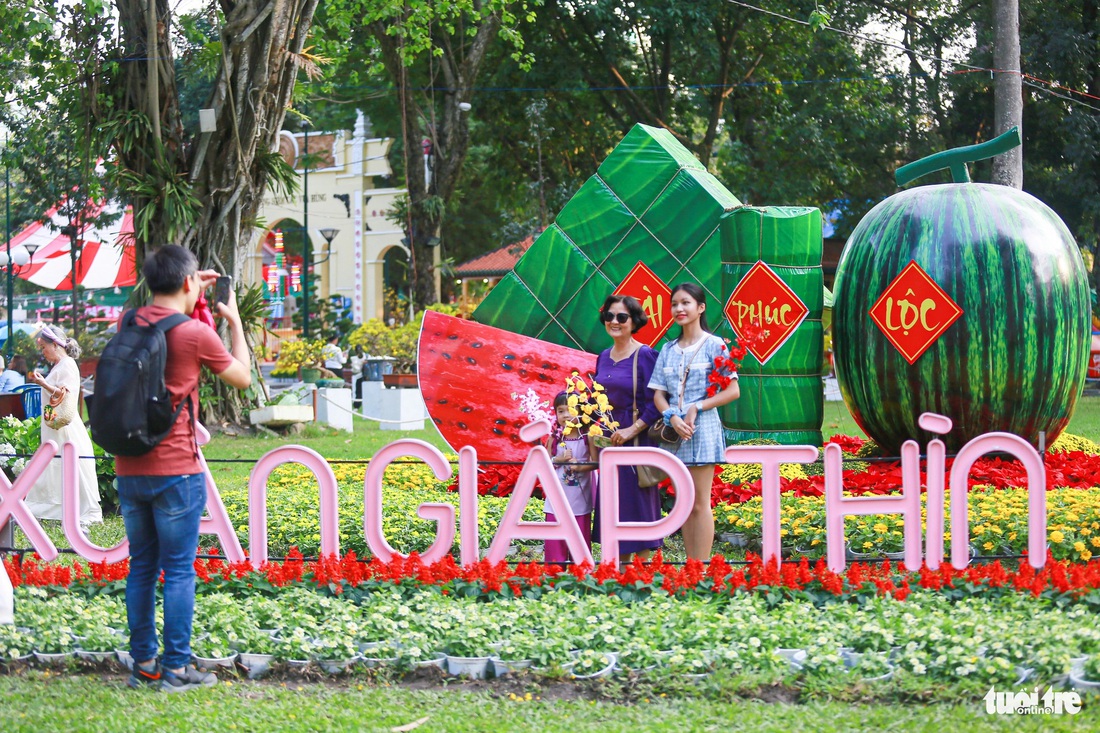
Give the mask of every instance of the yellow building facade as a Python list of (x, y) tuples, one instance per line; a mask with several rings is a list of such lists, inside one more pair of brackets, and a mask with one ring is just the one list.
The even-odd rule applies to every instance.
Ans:
[[(400, 242), (405, 235), (401, 227), (387, 218), (405, 190), (386, 186), (393, 173), (387, 159), (393, 139), (371, 136), (369, 122), (360, 110), (353, 131), (281, 131), (278, 150), (299, 175), (299, 192), (293, 197), (277, 197), (268, 192), (258, 216), (264, 227), (258, 230), (255, 243), (242, 269), (242, 281), (251, 285), (264, 282), (264, 266), (274, 262), (270, 233), (278, 230), (298, 236), (305, 228), (312, 252), (311, 284), (322, 298), (341, 296), (350, 301), (352, 317), (356, 323), (384, 316), (384, 266), (387, 254), (408, 261), (408, 249)], [(335, 231), (331, 244), (326, 241), (323, 230)]]

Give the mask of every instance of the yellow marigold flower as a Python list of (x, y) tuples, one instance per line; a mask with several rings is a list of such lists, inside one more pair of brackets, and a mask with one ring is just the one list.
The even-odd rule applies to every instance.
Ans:
[(1056, 531), (1051, 532), (1049, 536), (1050, 542), (1057, 544), (1059, 544), (1063, 542), (1065, 538), (1063, 533), (1060, 531), (1054, 530)]
[(1100, 537), (1094, 537), (1090, 539), (1090, 543), (1092, 546), (1100, 548)]
[(1082, 553), (1086, 551), (1086, 547), (1084, 542), (1080, 541), (1076, 541), (1074, 544), (1074, 548), (1078, 553)]
[(602, 435), (603, 433), (602, 429), (596, 424), (594, 424), (589, 428), (588, 433), (589, 437), (597, 437)]
[(1080, 560), (1087, 561), (1091, 559), (1092, 555), (1091, 551), (1087, 550), (1080, 552)]
[(994, 545), (992, 541), (987, 541), (982, 545), (983, 549), (990, 550), (994, 549)]
[(1078, 515), (1072, 512), (1067, 512), (1064, 518), (1068, 521), (1078, 521), (1079, 518)]
[(883, 534), (887, 532), (888, 528), (886, 524), (879, 522), (874, 525), (873, 528), (876, 533)]

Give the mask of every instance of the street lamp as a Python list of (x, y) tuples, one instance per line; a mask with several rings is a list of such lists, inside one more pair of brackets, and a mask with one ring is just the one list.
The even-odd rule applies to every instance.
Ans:
[(300, 124), (303, 134), (303, 146), (304, 154), (302, 158), (303, 168), (303, 265), (302, 269), (303, 297), (303, 330), (302, 334), (303, 340), (309, 340), (309, 308), (310, 290), (309, 286), (311, 259), (311, 249), (308, 222), (308, 206), (309, 202), (308, 181), (308, 163), (309, 159), (308, 140), (309, 123), (303, 118)]
[(314, 264), (321, 264), (329, 260), (332, 254), (332, 241), (339, 232), (339, 230), (335, 228), (324, 228), (319, 230), (319, 232), (326, 242), (326, 256), (322, 259), (315, 262)]
[(31, 262), (33, 253), (38, 247), (38, 243), (28, 243), (12, 251), (10, 237), (9, 237), (4, 251), (0, 251), (0, 267), (7, 268), (7, 288), (8, 292), (7, 305), (7, 353), (9, 361), (13, 354), (14, 344), (12, 339), (14, 332), (14, 270)]

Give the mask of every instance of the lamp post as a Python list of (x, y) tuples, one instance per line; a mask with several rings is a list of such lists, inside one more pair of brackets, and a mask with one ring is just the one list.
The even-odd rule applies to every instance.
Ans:
[[(12, 272), (9, 268), (7, 283), (7, 355), (9, 363), (13, 353), (12, 337), (13, 333), (13, 320), (14, 286)], [(9, 165), (5, 157), (5, 208), (6, 256), (9, 262), (11, 258), (11, 229)], [(8, 138), (5, 134), (5, 154), (7, 151)]]
[(14, 302), (14, 274), (15, 268), (28, 264), (31, 260), (33, 253), (38, 247), (38, 243), (28, 243), (12, 251), (10, 237), (9, 235), (5, 251), (0, 251), (0, 267), (7, 268), (7, 285), (8, 289), (7, 308), (8, 314), (7, 356), (10, 361), (13, 354), (14, 346), (13, 342), (14, 328), (13, 320)]
[(303, 325), (302, 334), (303, 340), (309, 340), (309, 314), (311, 250), (308, 223), (309, 194), (308, 187), (308, 171), (309, 163), (308, 136), (309, 124), (304, 118), (300, 123), (303, 131), (303, 147), (304, 153), (302, 158), (303, 166), (303, 258), (302, 274), (303, 292)]
[(319, 232), (326, 242), (326, 256), (322, 259), (317, 261), (315, 264), (320, 264), (326, 262), (331, 257), (332, 251), (332, 241), (339, 232), (339, 230), (335, 228), (324, 228), (319, 230)]
[(70, 238), (71, 288), (72, 315), (73, 323), (72, 328), (73, 338), (77, 336), (79, 323), (76, 263), (83, 243), (77, 238), (80, 232), (79, 213), (75, 214), (75, 224), (73, 223), (74, 219), (71, 219), (69, 224), (61, 228), (61, 233)]

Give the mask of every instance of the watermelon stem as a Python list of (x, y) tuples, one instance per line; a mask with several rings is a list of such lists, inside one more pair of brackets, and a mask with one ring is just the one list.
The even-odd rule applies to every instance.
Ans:
[(961, 147), (939, 152), (903, 166), (895, 171), (895, 178), (898, 186), (903, 186), (916, 179), (928, 174), (945, 168), (949, 169), (954, 183), (967, 183), (972, 181), (966, 164), (1000, 155), (1022, 144), (1018, 126), (1014, 127), (993, 139), (979, 144)]

